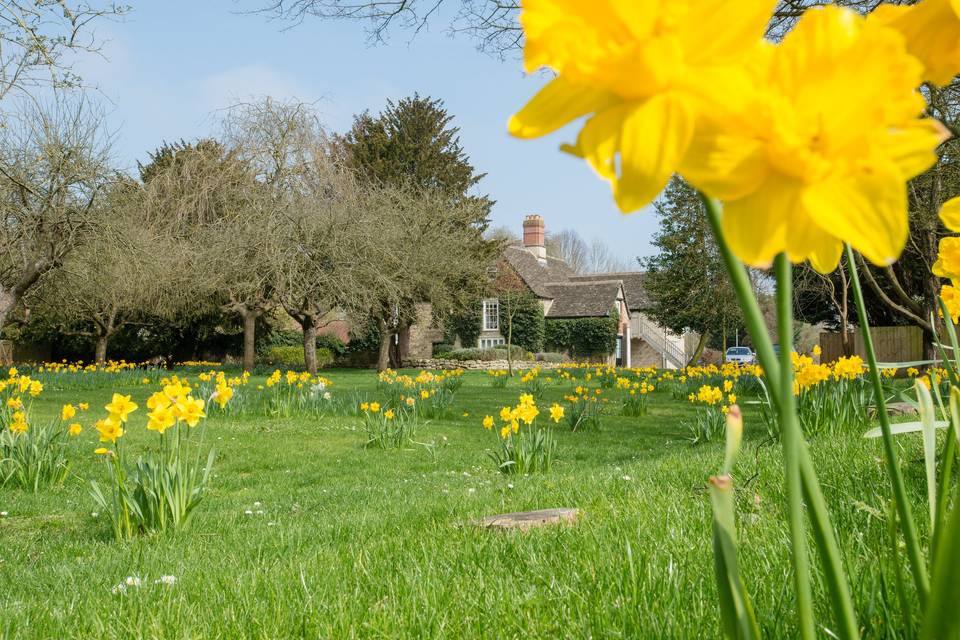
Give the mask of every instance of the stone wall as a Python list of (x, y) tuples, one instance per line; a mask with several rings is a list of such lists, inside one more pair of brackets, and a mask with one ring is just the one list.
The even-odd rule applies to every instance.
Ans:
[[(474, 370), (508, 370), (508, 360), (481, 361), (477, 360), (471, 360), (465, 361), (445, 359), (426, 358), (404, 360), (403, 367), (408, 368), (435, 370), (451, 370), (455, 369)], [(555, 369), (560, 367), (560, 363), (552, 363), (521, 360), (517, 360), (512, 363), (515, 370), (524, 370), (536, 368), (547, 369)]]

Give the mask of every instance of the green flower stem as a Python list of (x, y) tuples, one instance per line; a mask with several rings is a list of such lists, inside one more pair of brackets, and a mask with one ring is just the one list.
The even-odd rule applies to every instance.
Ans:
[(888, 473), (892, 485), (895, 503), (906, 546), (914, 580), (921, 606), (924, 607), (929, 593), (929, 580), (902, 474), (885, 404), (883, 389), (870, 330), (866, 308), (852, 249), (846, 244), (847, 262), (868, 363), (876, 404), (876, 412), (879, 417)]
[(793, 391), (793, 368), (791, 360), (793, 329), (792, 306), (792, 270), (788, 258), (782, 253), (775, 258), (777, 320), (780, 344), (779, 415), (785, 464), (786, 488), (788, 503), (788, 520), (790, 531), (798, 616), (800, 621), (800, 634), (802, 638), (815, 638), (815, 632), (807, 541), (804, 519), (799, 457), (802, 438)]
[[(779, 380), (779, 365), (769, 337), (763, 315), (753, 292), (753, 287), (745, 268), (729, 247), (724, 238), (720, 222), (721, 215), (717, 203), (702, 193), (700, 195), (707, 212), (707, 217), (742, 310), (747, 329), (752, 338), (760, 362), (767, 376), (772, 380)], [(772, 392), (775, 404), (779, 405), (778, 391), (774, 388)]]
[[(810, 458), (806, 442), (800, 437), (798, 449), (800, 473), (811, 521), (812, 531), (824, 568), (837, 624), (836, 631), (841, 638), (859, 638), (859, 629), (846, 575), (824, 496)], [(720, 223), (721, 214), (717, 203), (701, 194), (707, 213), (707, 217), (731, 280), (762, 367), (770, 380), (779, 381), (780, 366), (775, 356), (763, 317), (753, 292), (753, 288), (743, 264), (733, 253), (726, 241)], [(780, 405), (780, 390), (777, 384), (770, 384), (771, 400), (778, 412)]]

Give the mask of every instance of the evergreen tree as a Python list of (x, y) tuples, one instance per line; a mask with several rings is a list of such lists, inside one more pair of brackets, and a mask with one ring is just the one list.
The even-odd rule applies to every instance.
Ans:
[(678, 334), (690, 329), (701, 334), (700, 343), (690, 361), (695, 362), (711, 337), (726, 337), (727, 332), (743, 325), (737, 301), (707, 221), (704, 207), (695, 190), (678, 177), (674, 177), (655, 206), (660, 220), (660, 228), (652, 242), (658, 253), (641, 261), (647, 272), (644, 283), (654, 307), (647, 312), (654, 320)]
[(385, 110), (376, 116), (366, 112), (356, 116), (350, 132), (335, 139), (336, 147), (346, 165), (366, 179), (384, 184), (438, 192), (450, 198), (452, 204), (461, 204), (468, 199), (479, 206), (469, 208), (480, 213), (478, 218), (466, 221), (485, 230), (493, 201), (485, 195), (475, 195), (470, 193), (486, 174), (476, 172), (460, 143), (458, 127), (452, 126), (453, 117), (445, 109), (441, 100), (415, 95), (395, 102), (389, 101)]

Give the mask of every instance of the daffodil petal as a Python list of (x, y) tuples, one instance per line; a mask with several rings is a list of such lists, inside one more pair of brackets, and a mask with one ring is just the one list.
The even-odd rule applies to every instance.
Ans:
[(572, 121), (587, 114), (599, 111), (614, 103), (617, 99), (608, 92), (589, 87), (579, 86), (560, 75), (546, 85), (517, 113), (510, 118), (507, 128), (512, 136), (526, 139), (539, 137), (550, 133)]
[(587, 121), (579, 134), (576, 147), (561, 147), (565, 150), (585, 159), (600, 176), (611, 182), (615, 182), (617, 177), (616, 164), (616, 156), (620, 143), (622, 129), (624, 121), (630, 112), (632, 107), (628, 104), (618, 107), (608, 109), (596, 115)]
[(910, 122), (904, 127), (890, 133), (887, 137), (885, 144), (887, 155), (895, 162), (905, 178), (909, 179), (922, 173), (935, 164), (938, 159), (935, 149), (949, 137), (949, 133), (941, 123), (934, 119), (926, 118)]
[(759, 141), (715, 130), (696, 133), (678, 171), (692, 184), (705, 193), (716, 199), (729, 200), (740, 198), (757, 189), (769, 173), (765, 150)]
[(949, 200), (942, 205), (939, 212), (940, 219), (947, 228), (955, 232), (960, 232), (960, 197), (956, 197)]
[(687, 19), (680, 33), (686, 49), (690, 55), (689, 62), (695, 64), (706, 62), (714, 64), (718, 62), (740, 57), (762, 39), (778, 0), (741, 0), (734, 2), (727, 0), (700, 0), (696, 5), (696, 13), (701, 16), (710, 16), (709, 20)]
[(869, 260), (878, 265), (888, 265), (898, 258), (906, 241), (908, 233), (907, 203), (905, 181), (896, 166), (877, 165), (853, 175), (817, 183), (804, 190), (803, 206), (816, 223), (837, 237), (845, 239)]
[(746, 197), (726, 203), (723, 208), (722, 227), (724, 236), (735, 254), (743, 261), (751, 266), (762, 267), (770, 266), (775, 255), (783, 251), (787, 244), (788, 221), (796, 220), (800, 206), (801, 185), (797, 181), (775, 174), (765, 181), (761, 187)]
[(678, 168), (690, 145), (694, 130), (695, 114), (693, 109), (685, 99), (673, 94), (664, 94), (652, 98), (628, 115), (624, 122), (620, 142), (620, 155), (621, 175), (615, 187), (615, 198), (622, 212), (631, 212), (649, 204), (662, 190), (671, 176)]

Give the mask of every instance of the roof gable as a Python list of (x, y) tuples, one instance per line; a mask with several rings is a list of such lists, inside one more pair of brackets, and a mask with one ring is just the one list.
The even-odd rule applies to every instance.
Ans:
[(504, 257), (518, 275), (537, 297), (548, 299), (553, 297), (549, 284), (567, 281), (574, 273), (565, 261), (550, 257), (542, 262), (523, 247), (507, 247), (504, 251)]
[(646, 274), (642, 272), (612, 272), (607, 273), (579, 275), (575, 274), (570, 277), (570, 281), (583, 282), (610, 280), (618, 280), (622, 282), (625, 294), (628, 309), (632, 311), (640, 311), (649, 309), (651, 305), (649, 297), (644, 285)]
[(617, 299), (624, 293), (620, 280), (605, 280), (579, 282), (573, 281), (550, 284), (553, 295), (553, 302), (546, 316), (550, 318), (568, 318), (599, 317), (608, 316), (617, 304)]

